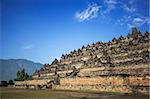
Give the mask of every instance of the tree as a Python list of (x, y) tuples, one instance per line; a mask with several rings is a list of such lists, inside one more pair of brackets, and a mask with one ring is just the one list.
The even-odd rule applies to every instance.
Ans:
[(25, 69), (21, 69), (23, 70), (18, 70), (16, 76), (18, 77), (14, 80), (20, 81), (23, 81), (29, 78), (29, 76), (26, 72), (25, 74)]
[(14, 84), (13, 80), (9, 80), (8, 83), (10, 85), (14, 85)]
[(25, 74), (25, 79), (28, 79), (29, 77), (29, 76), (26, 72)]

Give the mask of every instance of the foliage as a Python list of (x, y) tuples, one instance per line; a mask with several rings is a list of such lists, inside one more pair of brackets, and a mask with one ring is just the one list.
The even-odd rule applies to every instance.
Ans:
[(23, 81), (29, 78), (29, 76), (26, 72), (25, 74), (25, 69), (21, 69), (23, 70), (18, 70), (16, 76), (18, 77), (14, 80), (19, 81)]
[(10, 85), (14, 85), (14, 84), (13, 80), (9, 80), (8, 83)]

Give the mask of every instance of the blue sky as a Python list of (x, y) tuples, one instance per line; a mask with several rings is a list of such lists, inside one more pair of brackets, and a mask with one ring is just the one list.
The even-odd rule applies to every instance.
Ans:
[(92, 44), (98, 41), (102, 41), (105, 42), (110, 40), (114, 37), (118, 37), (121, 35), (126, 36), (130, 31), (131, 27), (136, 27), (142, 32), (143, 32), (149, 29), (150, 20), (149, 15), (149, 0), (1, 0), (1, 16), (0, 14), (1, 20), (1, 44), (0, 48), (1, 52), (0, 58), (6, 59), (13, 58), (23, 58), (35, 61), (36, 62), (47, 63), (51, 63), (55, 58), (59, 58), (63, 53), (68, 53), (73, 50), (82, 47), (82, 45)]

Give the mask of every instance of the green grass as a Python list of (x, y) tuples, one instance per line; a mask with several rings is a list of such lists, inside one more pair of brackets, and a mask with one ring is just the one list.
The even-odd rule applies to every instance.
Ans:
[(54, 91), (46, 89), (47, 90), (41, 90), (21, 89), (4, 88), (0, 88), (1, 89), (0, 93), (1, 91), (1, 97), (0, 99), (149, 99), (148, 96), (149, 95), (135, 95), (131, 94), (127, 95), (121, 94), (116, 94), (100, 93), (91, 93), (81, 92), (77, 91), (79, 92), (67, 91)]

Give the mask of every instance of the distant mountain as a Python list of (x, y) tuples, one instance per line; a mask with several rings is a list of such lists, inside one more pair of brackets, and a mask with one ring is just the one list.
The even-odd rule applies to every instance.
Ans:
[(17, 71), (22, 69), (24, 68), (27, 73), (31, 75), (32, 74), (34, 73), (36, 69), (39, 69), (44, 65), (40, 63), (36, 63), (32, 61), (24, 59), (0, 59), (0, 80), (9, 80), (12, 79), (13, 81), (16, 76), (16, 73)]

